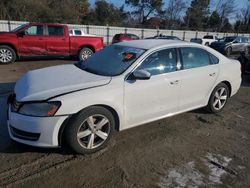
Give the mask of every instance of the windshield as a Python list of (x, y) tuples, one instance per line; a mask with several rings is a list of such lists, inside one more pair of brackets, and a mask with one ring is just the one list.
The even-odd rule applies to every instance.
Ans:
[(118, 75), (122, 73), (142, 55), (145, 51), (146, 50), (138, 48), (123, 46), (115, 45), (111, 45), (96, 53), (92, 56), (86, 60), (80, 62), (76, 65), (81, 69), (98, 75), (107, 76), (114, 76)]
[(23, 24), (12, 30), (11, 31), (11, 32), (15, 32), (27, 26), (29, 24), (27, 23), (25, 24)]

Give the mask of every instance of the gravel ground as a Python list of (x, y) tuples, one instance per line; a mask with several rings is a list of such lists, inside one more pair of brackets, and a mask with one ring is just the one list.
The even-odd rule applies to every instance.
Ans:
[(12, 65), (0, 66), (0, 86), (1, 90), (0, 95), (0, 159), (1, 163), (0, 170), (0, 187), (8, 186), (13, 187), (106, 187), (204, 187), (250, 187), (250, 152), (249, 148), (250, 142), (250, 77), (245, 76), (242, 86), (237, 94), (230, 99), (223, 112), (216, 114), (208, 114), (201, 109), (186, 113), (133, 128), (122, 132), (116, 133), (106, 149), (92, 155), (80, 156), (65, 148), (53, 149), (41, 149), (27, 146), (13, 142), (9, 138), (6, 125), (6, 102), (8, 86), (13, 84), (20, 75), (29, 70), (59, 64), (65, 64), (74, 62), (69, 60), (53, 60), (51, 61), (22, 61)]

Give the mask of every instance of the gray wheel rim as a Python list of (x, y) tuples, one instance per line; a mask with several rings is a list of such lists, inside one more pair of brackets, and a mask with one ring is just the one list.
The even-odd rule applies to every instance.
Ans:
[(86, 60), (88, 58), (92, 55), (92, 52), (88, 50), (84, 50), (82, 53), (81, 58), (82, 56), (82, 60)]
[(0, 50), (0, 62), (5, 63), (7, 63), (11, 61), (13, 57), (12, 52), (8, 49), (3, 48), (1, 49)]
[(232, 50), (231, 50), (230, 46), (228, 49), (227, 47), (227, 55), (230, 55)]
[(79, 144), (85, 149), (90, 149), (88, 150), (94, 149), (102, 145), (107, 139), (110, 133), (110, 123), (107, 117), (104, 116), (99, 114), (95, 114), (90, 116), (83, 121), (79, 127), (77, 134), (77, 139)]
[(221, 88), (218, 88), (214, 95), (213, 106), (215, 110), (219, 110), (223, 108), (226, 102), (228, 97), (227, 92), (227, 90), (223, 87), (219, 87)]

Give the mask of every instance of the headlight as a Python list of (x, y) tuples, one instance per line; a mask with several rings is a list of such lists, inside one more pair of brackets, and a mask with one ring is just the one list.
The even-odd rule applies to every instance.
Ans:
[(57, 101), (58, 102), (52, 102), (34, 103), (23, 103), (19, 109), (18, 109), (17, 113), (24, 114), (22, 115), (37, 116), (42, 117), (53, 116), (57, 111), (60, 107), (61, 106), (61, 102)]

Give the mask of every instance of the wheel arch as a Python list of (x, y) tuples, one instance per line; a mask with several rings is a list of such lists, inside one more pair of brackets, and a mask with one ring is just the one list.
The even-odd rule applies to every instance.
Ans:
[(0, 43), (0, 46), (7, 46), (11, 48), (15, 51), (16, 55), (17, 56), (18, 56), (18, 52), (16, 47), (14, 47), (16, 46), (10, 43)]
[(208, 104), (210, 98), (214, 90), (218, 85), (222, 83), (226, 84), (229, 90), (229, 95), (231, 98), (232, 87), (230, 82), (226, 80), (222, 80), (224, 81), (219, 82), (213, 87), (208, 96), (206, 100), (206, 103), (204, 104)]
[(115, 130), (118, 131), (120, 130), (120, 118), (116, 110), (112, 107), (108, 105), (102, 104), (96, 104), (94, 105), (93, 105), (85, 107), (77, 112), (78, 113), (73, 114), (66, 119), (64, 121), (60, 127), (59, 129), (58, 136), (58, 143), (60, 147), (64, 142), (63, 143), (65, 129), (68, 125), (71, 119), (75, 116), (80, 112), (83, 110), (88, 109), (90, 107), (95, 107), (93, 106), (102, 107), (110, 111), (114, 117), (115, 119)]
[(92, 50), (94, 54), (96, 51), (93, 45), (87, 44), (80, 46), (78, 50), (78, 54), (82, 48), (88, 48)]
[[(219, 83), (219, 84), (222, 83), (226, 84), (229, 90), (229, 95), (231, 98), (232, 87), (230, 82), (225, 80)], [(217, 85), (218, 85), (218, 84), (217, 84)]]

